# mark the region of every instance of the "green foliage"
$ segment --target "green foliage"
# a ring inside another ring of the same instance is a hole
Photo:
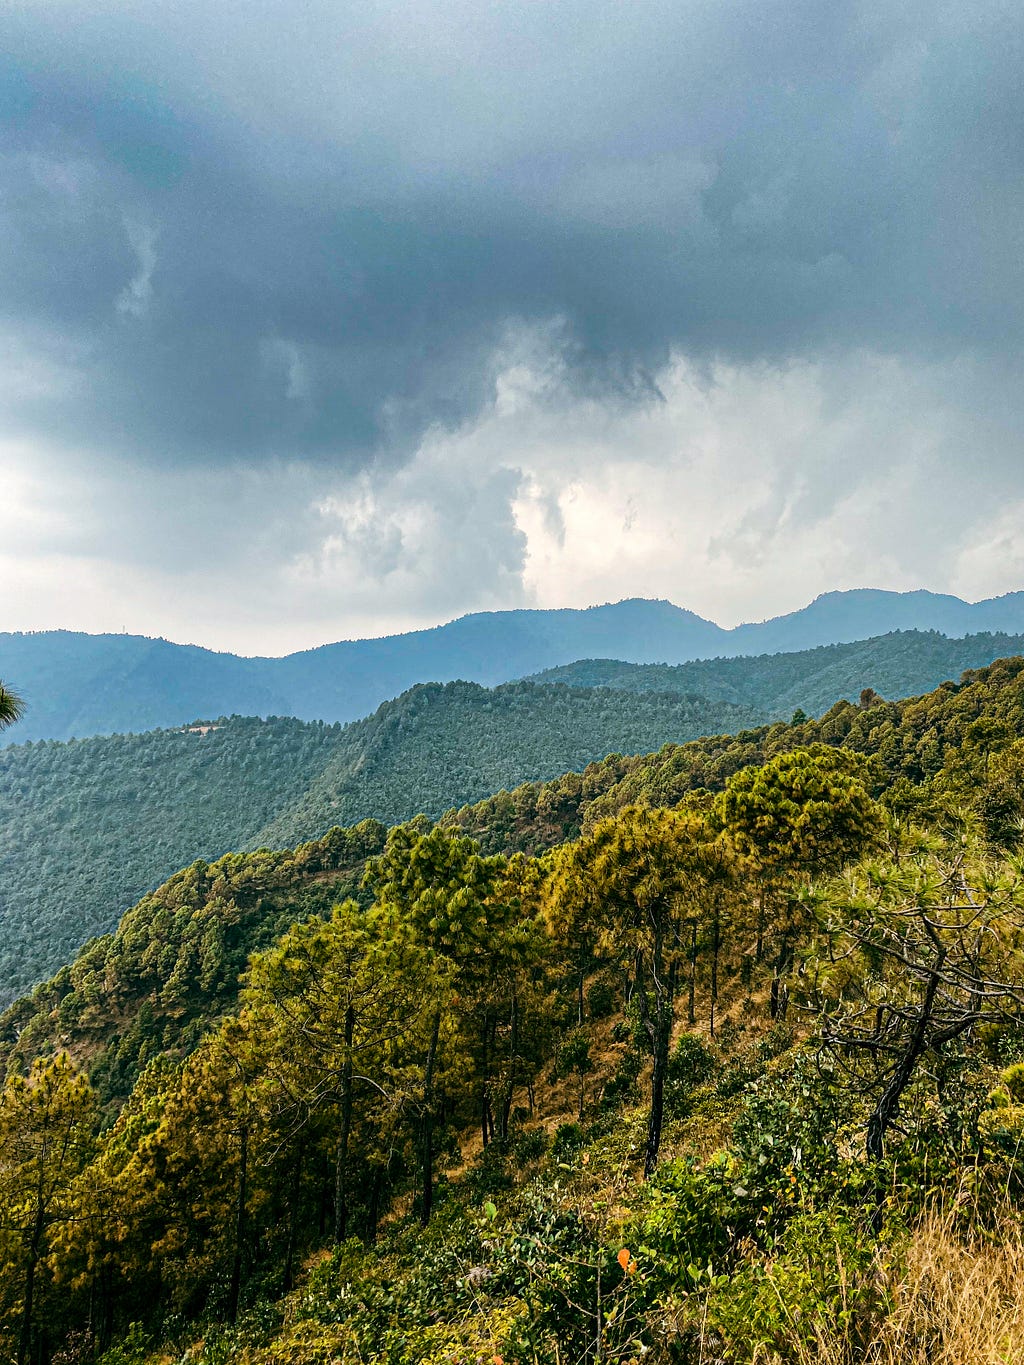
[[[346,727],[333,756],[302,798],[265,827],[262,840],[280,845],[313,835],[329,825],[370,815],[393,824],[423,812],[433,817],[507,787],[577,769],[614,751],[645,752],[671,740],[686,739],[757,718],[755,712],[695,697],[666,694],[643,696],[608,690],[592,691],[514,682],[491,690],[470,683],[424,684],[381,706],[373,716]]]
[[[659,1266],[661,1277],[669,1284],[693,1289],[703,1277],[728,1270],[736,1256],[740,1240],[755,1226],[757,1211],[735,1179],[731,1164],[723,1158],[707,1164],[703,1169],[683,1158],[662,1165],[648,1186],[636,1230],[641,1252]]]
[[[706,1300],[705,1330],[723,1346],[741,1340],[749,1359],[766,1358],[781,1362],[803,1361],[828,1331],[846,1341],[852,1358],[860,1360],[874,1321],[889,1307],[878,1276],[871,1274],[879,1249],[862,1224],[840,1207],[798,1214],[770,1246],[767,1259],[750,1259],[736,1267],[732,1274],[715,1282]]]
[[[689,1114],[695,1094],[715,1076],[720,1064],[715,1052],[698,1036],[685,1032],[679,1038],[668,1059],[665,1087],[665,1101],[666,1117],[673,1119],[683,1119]]]
[[[638,692],[674,691],[764,710],[773,719],[792,718],[794,725],[827,711],[839,697],[858,698],[870,681],[873,698],[917,696],[939,686],[944,679],[959,678],[966,670],[983,668],[995,659],[1024,653],[1024,636],[985,633],[950,639],[936,631],[907,630],[853,642],[751,657],[711,658],[675,665],[625,663],[610,659],[590,659],[553,668],[535,676],[537,681],[579,687],[606,687]]]
[[[817,721],[736,730],[769,714],[791,714],[790,702],[703,700],[690,694],[596,690],[518,683],[491,690],[464,683],[419,686],[353,726],[234,718],[201,735],[177,730],[82,741],[27,744],[0,751],[0,849],[7,873],[0,897],[0,926],[10,926],[0,953],[0,1003],[67,960],[89,935],[106,931],[141,893],[195,858],[215,858],[230,848],[284,845],[369,816],[394,824],[421,812],[458,824],[489,852],[538,851],[577,836],[584,827],[630,804],[675,805],[702,790],[720,790],[737,771],[800,745],[839,745],[875,757],[874,795],[903,776],[978,800],[993,839],[1012,845],[1024,813],[1024,786],[1017,762],[988,762],[1021,735],[1020,666],[1005,660],[922,698],[899,702],[837,703]],[[975,653],[956,656],[960,666],[990,657],[1000,637],[977,637]],[[716,666],[765,666],[765,660],[726,660]],[[929,636],[928,650],[965,645]],[[778,656],[799,672],[801,656]],[[728,729],[735,733],[699,740],[692,737]],[[904,637],[892,636],[886,649],[906,645]]]
[[[260,846],[259,832],[280,808],[299,796],[322,768],[338,738],[337,728],[291,720],[264,721],[233,717],[200,734],[181,729],[59,743],[50,741],[0,749],[0,852],[4,867],[0,914],[0,1006],[66,961],[93,935],[108,932],[143,893],[194,860],[216,858],[235,848]]]
[[[15,723],[22,715],[24,711],[24,703],[17,693],[0,681],[0,729],[4,729]]]
[[[371,717],[344,727],[287,719],[222,719],[209,726],[56,743],[51,740],[0,749],[0,851],[6,869],[0,898],[0,992],[0,1006],[72,957],[86,939],[113,928],[120,914],[177,869],[197,859],[213,860],[231,850],[289,846],[370,817],[394,825],[425,811],[431,817],[510,785],[554,775],[623,748],[639,751],[747,721],[753,714],[696,698],[583,692],[523,683],[490,690],[468,683],[423,685],[384,705]]]
[[[577,841],[538,858],[483,851],[455,820],[337,830],[288,854],[260,851],[187,867],[3,1020],[9,1077],[0,1105],[0,1349],[41,1358],[170,1356],[213,1365],[519,1363],[706,1359],[804,1361],[828,1323],[857,1356],[892,1303],[877,1267],[893,1275],[911,1225],[944,1200],[981,1234],[1023,1198],[1022,867],[990,835],[1016,777],[1023,668],[1010,662],[932,698],[834,709],[835,732],[795,751],[787,725],[596,767],[518,809],[493,804],[501,833],[558,829],[571,808],[585,829]],[[952,802],[974,784],[989,803],[954,819]],[[843,733],[875,755],[870,767],[833,744]],[[678,809],[652,805],[692,779]],[[889,784],[892,810],[885,820],[872,795]],[[880,1112],[886,1143],[864,1143]],[[98,1098],[64,1052],[91,1070]],[[738,758],[771,749],[759,771]],[[927,753],[930,776],[909,772]]]
[[[385,831],[370,821],[349,830],[334,830],[318,841],[281,853],[231,854],[211,864],[196,862],[152,893],[124,916],[116,932],[88,944],[71,966],[0,1016],[0,1046],[8,1065],[26,1065],[33,1056],[64,1044],[90,1057],[93,1078],[104,1099],[126,1096],[143,1064],[168,1049],[179,1055],[193,1047],[215,1018],[236,1004],[240,975],[251,952],[268,945],[296,919],[329,911],[332,902],[359,887],[367,857],[381,850]]]
[[[806,748],[778,754],[764,764],[745,768],[730,778],[716,805],[716,814],[741,849],[768,875],[790,867],[818,874],[842,867],[879,839],[882,827],[881,810],[868,793],[863,779],[866,765],[846,750],[819,744]]]

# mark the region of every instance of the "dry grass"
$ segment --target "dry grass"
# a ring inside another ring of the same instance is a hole
[[[1024,1362],[1024,1238],[1019,1220],[1007,1216],[997,1239],[976,1237],[965,1240],[953,1232],[950,1219],[936,1214],[923,1222],[911,1238],[903,1256],[881,1260],[876,1269],[881,1300],[890,1306],[864,1327],[860,1342],[854,1345],[847,1334],[828,1324],[820,1326],[814,1345],[796,1344],[790,1358],[804,1365],[1017,1365]]]

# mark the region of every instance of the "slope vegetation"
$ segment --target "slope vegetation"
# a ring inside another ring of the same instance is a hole
[[[288,719],[228,719],[203,733],[180,730],[15,746],[0,751],[0,1000],[7,1000],[66,961],[87,938],[110,929],[128,906],[178,868],[195,860],[267,844],[282,846],[315,837],[332,825],[354,823],[371,816],[394,824],[423,811],[432,817],[500,788],[581,766],[612,751],[636,751],[744,724],[758,717],[745,708],[671,694],[639,695],[516,684],[490,691],[471,683],[420,686],[349,727]]]
[[[872,787],[891,807],[938,819],[950,801],[972,807],[992,847],[1015,848],[1024,815],[1024,659],[1003,660],[921,697],[862,705],[839,702],[817,722],[781,723],[660,748],[656,753],[627,757],[616,755],[550,781],[529,783],[445,814],[440,827],[473,837],[485,854],[542,854],[632,805],[672,808],[702,792],[721,791],[736,772],[797,748],[821,744],[848,748],[866,757]],[[0,1023],[0,1041],[26,1062],[31,1053],[66,1045],[98,1066],[111,1047],[109,1093],[132,1081],[141,1062],[177,1038],[182,1027],[229,1009],[237,994],[237,973],[249,952],[269,941],[280,926],[346,895],[360,895],[362,860],[379,852],[386,832],[382,824],[369,820],[350,830],[336,830],[292,852],[231,855],[211,865],[201,861],[172,878],[125,915],[115,933],[96,940],[31,996],[12,1005]]]
[[[535,674],[535,681],[581,687],[610,687],[639,692],[676,691],[760,709],[774,718],[787,719],[797,709],[819,716],[840,698],[855,700],[867,686],[884,697],[903,697],[921,694],[969,670],[1024,652],[1024,635],[980,634],[951,639],[934,631],[901,631],[874,638],[789,653],[701,660],[677,665],[628,663],[610,659],[587,659]]]
[[[345,728],[329,762],[304,795],[261,830],[261,841],[278,847],[313,837],[333,824],[349,824],[368,815],[392,825],[421,812],[433,816],[529,778],[579,768],[612,752],[641,752],[660,745],[670,736],[679,739],[720,732],[760,717],[755,709],[673,693],[628,694],[610,689],[576,689],[523,682],[488,690],[471,683],[427,684],[415,688],[368,719]]]
[[[1024,774],[1024,660],[1015,658],[904,702],[837,703],[818,723],[780,724],[606,764],[538,791],[575,793],[583,834],[538,858],[485,856],[449,822],[339,830],[291,852],[238,854],[183,870],[0,1022],[3,1230],[0,1242],[0,1348],[6,1360],[151,1365],[186,1359],[200,1365],[436,1365],[451,1361],[579,1362],[583,1365],[728,1361],[990,1365],[1020,1359],[1024,1257],[1024,868],[1018,853]],[[469,812],[485,834],[495,805]]]

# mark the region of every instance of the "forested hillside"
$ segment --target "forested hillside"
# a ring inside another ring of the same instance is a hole
[[[1013,845],[1024,817],[1024,660],[1013,657],[965,674],[959,682],[947,682],[927,695],[887,702],[868,689],[857,702],[839,701],[819,718],[777,722],[729,735],[708,737],[682,745],[668,744],[655,754],[617,756],[546,783],[525,784],[445,816],[489,851],[534,851],[575,836],[600,818],[635,802],[670,807],[701,791],[720,791],[733,773],[793,747],[821,743],[845,747],[869,759],[868,776],[875,794],[888,790],[892,801],[920,802],[940,793],[969,802],[984,822],[990,838],[1005,848]]]
[[[283,847],[368,817],[394,824],[421,812],[434,817],[484,799],[484,816],[460,816],[489,849],[541,847],[579,831],[584,792],[600,795],[612,784],[628,798],[646,787],[673,801],[692,786],[718,786],[731,772],[783,743],[788,730],[767,729],[743,740],[713,739],[647,760],[604,757],[648,753],[668,742],[735,733],[789,707],[805,669],[819,691],[831,676],[855,681],[848,691],[856,698],[870,680],[944,667],[996,646],[1006,637],[976,637],[956,643],[934,635],[900,634],[802,654],[651,670],[601,663],[579,665],[580,676],[615,677],[646,687],[660,684],[718,686],[726,699],[707,702],[675,691],[587,690],[522,682],[491,690],[464,683],[420,686],[351,727],[233,718],[202,734],[175,731],[13,747],[0,751],[0,929],[0,1000],[6,1000],[60,965],[91,935],[106,931],[142,893],[191,860],[264,845]],[[879,704],[876,697],[868,711],[850,702],[795,730],[796,742],[841,742],[885,755],[906,742],[907,702]],[[927,736],[919,757],[901,755],[909,776],[930,772]],[[586,776],[537,787],[536,782],[595,763]],[[777,685],[786,699],[783,706],[767,703]],[[619,797],[609,794],[596,809],[608,809]]]
[[[110,928],[142,892],[197,857],[213,858],[233,848],[251,847],[261,827],[285,804],[298,798],[322,769],[337,742],[339,728],[284,719],[266,721],[234,717],[204,731],[168,730],[59,743],[52,741],[0,749],[0,999],[6,1000],[70,958],[86,939]]]
[[[26,1365],[151,1365],[184,1358],[192,1365],[559,1365],[700,1365],[712,1360],[787,1365],[1010,1365],[1024,1340],[1024,889],[1019,852],[1024,795],[1024,661],[1015,658],[911,700],[839,702],[817,722],[782,723],[602,764],[463,809],[440,824],[360,825],[287,852],[236,855],[183,870],[1,1020],[7,1079],[0,1098],[0,1343]]]
[[[1024,635],[981,634],[951,639],[936,632],[904,631],[849,643],[823,646],[798,652],[747,657],[706,659],[678,665],[632,664],[612,659],[587,659],[535,674],[534,681],[581,687],[608,687],[636,691],[679,691],[757,708],[774,718],[787,719],[798,709],[817,716],[841,698],[855,700],[866,686],[889,699],[921,694],[969,670],[1024,652]]]
[[[783,723],[663,747],[655,753],[610,757],[546,782],[530,783],[445,813],[437,827],[472,839],[486,856],[542,855],[630,807],[675,808],[722,792],[735,775],[799,748],[836,747],[860,757],[867,789],[896,811],[935,818],[952,804],[970,809],[991,848],[1016,848],[1024,815],[1024,659],[1002,660],[922,697],[886,702],[871,695],[858,704],[839,702],[818,721]],[[325,866],[345,868],[346,894],[360,896],[357,860],[379,851],[386,826],[371,820],[348,830],[336,830],[295,852],[231,855],[214,864],[198,863],[166,883],[127,914],[114,935],[101,938],[29,999],[14,1006],[4,1022],[9,1042],[24,1034],[23,1049],[62,1043],[90,1053],[99,1035],[120,1045],[129,1032],[134,1040],[120,1059],[130,1077],[139,1060],[136,1024],[141,1010],[149,1011],[157,1034],[184,1014],[201,1017],[233,1001],[237,974],[225,969],[220,954],[227,933],[235,966],[311,894],[321,904]],[[172,983],[156,1002],[157,977]]]
[[[89,936],[109,930],[141,894],[193,859],[269,844],[279,847],[370,816],[395,824],[422,811],[436,817],[450,807],[479,799],[491,791],[581,766],[612,751],[641,752],[671,740],[731,729],[757,717],[743,708],[670,694],[643,696],[516,684],[491,691],[470,683],[418,687],[348,728],[286,719],[261,720],[230,718],[200,732],[178,730],[9,747],[0,751],[0,1002],[59,967]]]
[[[392,825],[421,812],[437,817],[450,807],[470,802],[536,774],[554,774],[581,767],[612,752],[644,752],[667,741],[721,732],[761,717],[754,709],[674,693],[628,694],[610,689],[576,689],[523,682],[488,690],[471,683],[426,684],[381,707],[373,717],[345,728],[326,767],[300,799],[264,827],[260,840],[278,847],[314,836],[333,824],[349,824],[368,815]]]

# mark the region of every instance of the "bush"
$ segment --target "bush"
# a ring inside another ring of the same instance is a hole
[[[520,1170],[542,1157],[548,1147],[548,1137],[544,1129],[539,1126],[525,1131],[514,1141],[511,1151],[511,1159]]]
[[[607,1109],[620,1107],[624,1101],[633,1098],[636,1094],[638,1078],[643,1065],[643,1058],[635,1048],[631,1047],[623,1054],[614,1073],[605,1086],[602,1095],[602,1107]]]
[[[666,1074],[665,1097],[665,1113],[667,1118],[682,1119],[689,1114],[695,1092],[712,1078],[718,1068],[717,1058],[705,1042],[695,1035],[686,1033],[681,1036],[670,1057]]]
[[[831,1209],[797,1216],[787,1228],[769,1260],[750,1259],[739,1265],[731,1276],[718,1279],[707,1295],[705,1319],[709,1332],[718,1338],[718,1349],[729,1358],[750,1360],[766,1358],[781,1362],[806,1360],[825,1333],[840,1337],[853,1360],[861,1360],[876,1318],[887,1308],[878,1275],[873,1274],[878,1248],[863,1226],[856,1225],[841,1211]]]
[[[590,1019],[597,1020],[606,1018],[613,1013],[616,1003],[617,992],[613,983],[605,978],[599,978],[590,987],[586,996],[587,1013]]]
[[[583,1128],[577,1123],[563,1123],[557,1128],[552,1142],[551,1153],[555,1159],[563,1159],[578,1152],[585,1142],[585,1134]]]

